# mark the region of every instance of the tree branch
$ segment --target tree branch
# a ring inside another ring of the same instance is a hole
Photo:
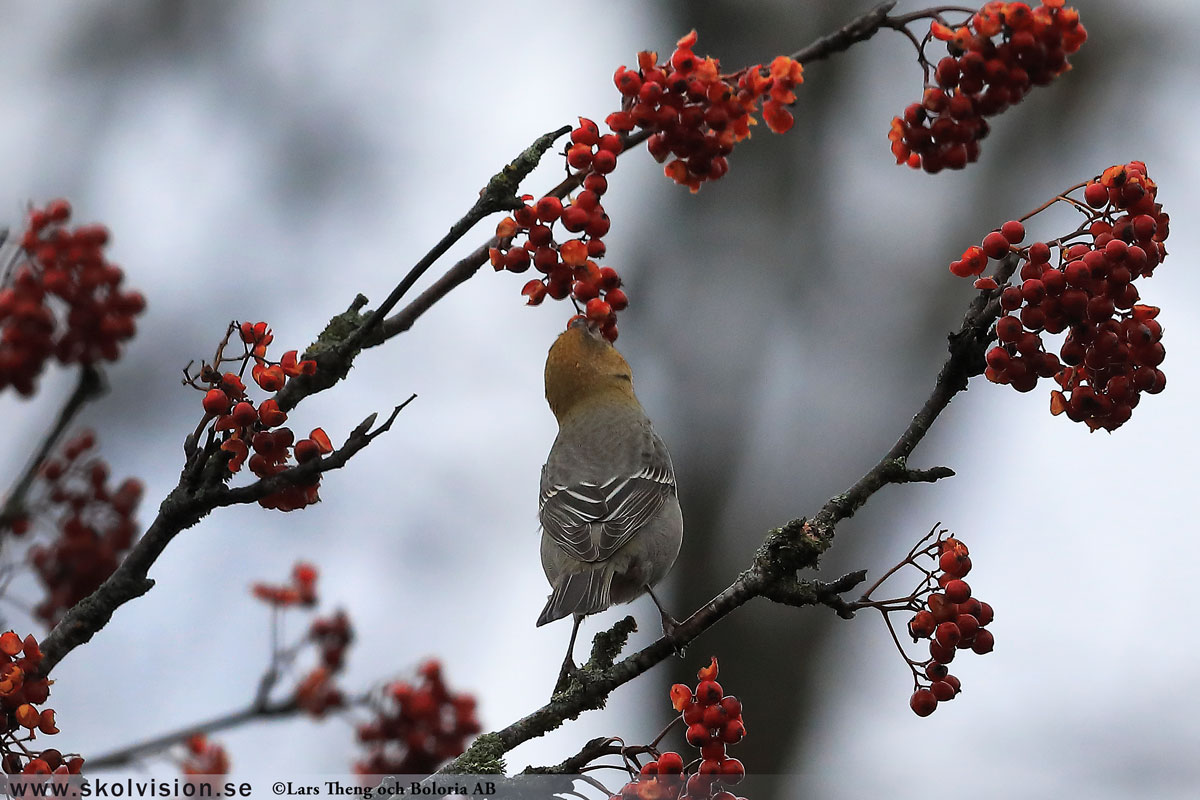
[[[875,8],[856,18],[838,30],[819,39],[815,42],[791,55],[792,59],[803,64],[827,58],[832,55],[846,50],[854,44],[869,39],[883,27],[889,27],[887,14],[896,4],[895,0],[879,3]]]
[[[163,501],[155,519],[110,577],[90,595],[71,608],[41,643],[43,657],[39,668],[45,676],[73,649],[86,642],[107,623],[117,608],[149,591],[155,582],[146,576],[164,549],[177,534],[195,524],[215,508],[255,501],[295,484],[311,483],[321,473],[342,467],[356,454],[389,428],[401,410],[413,399],[415,395],[396,408],[382,425],[373,431],[369,430],[376,417],[371,415],[353,431],[341,447],[328,455],[291,468],[243,487],[230,488],[219,482],[192,481],[186,478],[195,466],[190,462],[185,467],[180,482]],[[204,459],[214,448],[210,446],[204,453],[197,453],[196,460]]]
[[[517,194],[520,184],[535,167],[554,141],[571,130],[569,125],[539,137],[511,162],[493,176],[470,209],[408,272],[377,308],[361,317],[357,313],[368,301],[360,294],[347,313],[334,318],[316,342],[308,348],[305,357],[316,361],[319,366],[315,375],[300,377],[291,381],[274,396],[279,406],[284,412],[296,406],[304,397],[331,387],[346,376],[354,359],[362,348],[379,345],[411,325],[399,329],[393,324],[386,324],[388,314],[428,269],[477,223],[492,213],[517,207],[522,203]],[[447,293],[454,286],[470,277],[487,258],[487,248],[494,238],[458,264],[478,260],[466,275],[435,296],[429,297],[428,289],[410,308],[425,303],[413,319]],[[436,285],[445,285],[442,279]]]
[[[299,712],[300,708],[293,699],[263,705],[255,703],[240,710],[219,716],[94,757],[86,758],[88,771],[117,768],[128,765],[143,757],[150,756],[181,742],[196,733],[213,733],[256,720],[285,718]]]

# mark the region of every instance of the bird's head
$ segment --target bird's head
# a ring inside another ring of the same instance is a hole
[[[637,404],[632,385],[631,367],[610,342],[602,336],[599,330],[584,319],[579,317],[556,340],[549,350],[545,370],[546,397],[552,411],[560,423],[569,415],[593,402],[630,402]]]

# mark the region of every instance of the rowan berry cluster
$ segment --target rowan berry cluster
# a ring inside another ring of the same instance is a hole
[[[548,195],[533,203],[531,194],[522,198],[525,203],[497,226],[500,245],[490,249],[490,259],[496,270],[506,269],[518,273],[527,271],[531,265],[545,277],[528,281],[522,290],[530,305],[538,305],[548,296],[556,301],[570,297],[577,307],[582,304],[585,315],[601,328],[602,334],[612,342],[617,338],[616,313],[627,307],[628,300],[621,287],[621,279],[613,267],[597,265],[596,260],[604,256],[606,249],[602,237],[609,231],[610,221],[600,201],[607,188],[607,178],[598,171],[594,160],[582,184],[583,188],[565,207],[558,197]],[[595,123],[580,117],[580,127],[571,132],[573,142],[591,141],[614,158],[621,146],[620,138],[613,133],[600,137]],[[559,241],[553,230],[557,223],[569,234],[581,234],[577,237]],[[511,244],[516,236],[524,236],[522,244]],[[577,142],[572,149],[586,146]]]
[[[121,344],[135,334],[134,317],[144,311],[145,299],[139,292],[121,289],[125,273],[105,258],[103,251],[109,240],[108,228],[98,225],[68,226],[72,211],[68,202],[60,199],[30,211],[27,225],[13,254],[6,257],[0,287],[0,391],[10,385],[23,395],[31,395],[47,360],[52,357],[64,364],[117,360]]]
[[[219,775],[228,774],[230,767],[230,761],[224,748],[220,744],[210,741],[204,734],[198,733],[188,737],[185,745],[186,753],[180,767],[182,772],[189,776],[212,775]]]
[[[628,134],[637,128],[650,133],[646,146],[659,163],[669,160],[664,169],[666,175],[696,193],[703,182],[719,178],[729,170],[727,158],[736,143],[749,136],[759,102],[768,127],[779,134],[791,128],[794,121],[786,106],[795,101],[794,88],[802,82],[802,65],[786,56],[779,56],[767,67],[755,65],[728,76],[719,74],[719,60],[695,55],[696,31],[680,39],[669,60],[660,64],[656,52],[639,52],[637,70],[618,67],[613,80],[622,97],[622,108],[605,119],[610,132],[602,134],[595,122],[581,117],[579,126],[572,131],[565,156],[570,176],[565,185],[583,188],[564,205],[557,190],[535,201],[532,195],[522,196],[522,206],[497,226],[498,245],[488,252],[494,269],[523,273],[531,266],[545,276],[528,281],[522,289],[529,305],[538,305],[547,297],[558,300],[569,297],[611,342],[617,338],[616,314],[629,304],[616,270],[596,264],[607,252],[603,239],[612,224],[601,202]],[[566,235],[556,236],[554,225],[560,224]]]
[[[345,696],[334,682],[334,678],[344,668],[346,651],[353,640],[353,630],[346,614],[339,610],[334,616],[315,619],[309,629],[308,640],[316,645],[319,653],[319,664],[302,679],[296,690],[296,702],[304,710],[318,718],[331,708],[339,708],[345,705]]]
[[[55,625],[65,612],[100,586],[115,570],[121,557],[132,545],[138,529],[134,516],[142,496],[143,486],[139,479],[127,478],[114,488],[109,483],[109,467],[102,459],[91,454],[96,442],[93,432],[84,431],[66,440],[58,454],[41,463],[27,506],[27,515],[12,522],[12,533],[19,535],[30,529],[31,520],[45,521],[54,527],[54,538],[47,543],[36,543],[29,548],[27,557],[48,595],[34,608],[34,615],[49,626]]]
[[[697,671],[698,683],[694,691],[685,684],[673,684],[670,693],[672,705],[679,712],[686,731],[686,741],[701,751],[698,766],[690,775],[686,774],[683,758],[675,752],[665,752],[643,766],[636,778],[626,784],[611,800],[656,800],[660,798],[675,800],[742,800],[724,787],[739,784],[745,776],[745,768],[741,761],[726,755],[726,745],[739,743],[746,733],[741,704],[733,695],[726,695],[717,680],[718,664],[715,656],[708,666]]]
[[[787,106],[795,102],[794,88],[804,80],[802,64],[786,56],[777,56],[769,66],[754,65],[729,76],[721,75],[717,58],[697,56],[693,49],[698,37],[694,30],[677,42],[677,47],[668,60],[660,64],[656,53],[647,50],[638,54],[638,71],[619,67],[613,78],[623,98],[622,110],[609,115],[606,122],[613,131],[626,134],[636,127],[653,132],[646,144],[652,156],[661,163],[674,156],[664,169],[666,175],[696,193],[703,182],[720,178],[728,171],[727,158],[736,143],[750,136],[750,126],[757,124],[753,116],[762,100],[764,120],[774,133],[785,133],[795,122]]]
[[[961,169],[978,159],[981,141],[991,130],[985,118],[995,116],[1019,102],[1034,86],[1044,86],[1070,68],[1067,57],[1077,51],[1088,36],[1075,8],[1064,8],[1064,0],[1044,0],[1036,9],[1024,2],[988,2],[962,25],[953,28],[936,18],[920,47],[920,60],[925,70],[926,86],[922,100],[907,107],[902,116],[893,118],[888,138],[897,161],[934,174],[944,168]],[[946,42],[948,54],[933,66],[923,51],[931,38]],[[929,80],[932,67],[934,82]]]
[[[3,758],[4,770],[8,775],[49,775],[60,776],[80,774],[85,760],[77,755],[65,755],[55,748],[48,748],[39,752],[32,751],[28,754],[32,757],[21,767],[20,756],[11,751]],[[66,793],[64,796],[73,796]]]
[[[28,747],[38,732],[47,735],[58,734],[54,709],[36,709],[48,699],[51,681],[39,673],[42,653],[35,637],[31,634],[22,639],[11,630],[0,635],[0,716],[0,765],[7,774],[50,774],[60,770],[64,773],[78,773],[84,759],[74,757],[65,762],[60,751],[51,749],[39,753]]]
[[[293,567],[289,584],[280,585],[257,582],[252,585],[252,593],[254,597],[276,607],[295,606],[311,607],[317,604],[316,583],[318,572],[314,566],[306,562],[299,562]]]
[[[221,449],[229,454],[228,467],[231,473],[239,472],[244,463],[259,478],[271,477],[296,464],[305,463],[332,452],[333,447],[326,433],[320,428],[314,429],[307,438],[296,441],[294,433],[282,425],[288,418],[272,397],[255,406],[248,396],[242,377],[252,361],[251,376],[262,390],[276,392],[283,388],[289,379],[315,373],[316,361],[299,359],[296,350],[286,351],[277,363],[266,358],[266,348],[274,339],[266,322],[231,324],[214,357],[212,364],[203,363],[197,375],[188,374],[185,382],[205,392],[202,404],[205,414],[202,427],[213,421],[213,428],[222,438]],[[257,501],[265,508],[293,511],[319,501],[319,475],[315,475],[307,484],[294,484]],[[224,352],[235,330],[243,346],[243,352],[231,357]],[[240,364],[238,371],[221,371],[221,366],[231,362]]]
[[[1169,232],[1169,218],[1156,201],[1157,187],[1140,161],[1108,168],[1099,178],[1082,186],[1084,203],[1062,194],[1052,202],[1068,202],[1088,216],[1084,226],[1062,239],[1019,248],[1025,229],[1019,221],[1009,221],[950,265],[951,272],[963,276],[980,273],[989,261],[1015,253],[1020,262],[1020,283],[1006,286],[1000,294],[1001,315],[994,328],[999,343],[987,352],[985,377],[1023,392],[1033,390],[1039,378],[1053,377],[1059,387],[1051,393],[1051,411],[1087,425],[1092,430],[1115,430],[1129,419],[1143,392],[1155,395],[1165,387],[1166,379],[1160,367],[1165,357],[1158,307],[1139,303],[1138,278],[1149,278],[1167,254],[1164,244]],[[1044,334],[1065,333],[1058,355],[1045,351]],[[1087,241],[1070,243],[1078,235]]]
[[[419,667],[419,682],[396,681],[387,685],[372,700],[376,718],[358,727],[357,737],[368,749],[366,756],[355,764],[355,773],[363,775],[405,774],[429,774],[444,762],[461,754],[465,750],[466,738],[480,732],[481,728],[476,717],[476,702],[473,696],[463,693],[452,693],[445,684],[440,663],[430,659]]]
[[[941,591],[934,592],[926,585],[914,598],[923,598],[923,607],[909,620],[908,629],[914,640],[929,639],[929,659],[920,664],[923,673],[914,672],[917,687],[910,699],[910,707],[920,716],[926,716],[934,711],[938,702],[952,700],[961,690],[961,683],[947,668],[958,650],[969,649],[981,655],[991,652],[994,646],[994,636],[986,627],[993,619],[994,613],[990,605],[973,597],[971,587],[964,579],[972,567],[967,546],[953,536],[934,543],[938,559],[934,577]]]
[[[273,662],[272,673],[277,674],[286,666],[291,664],[306,644],[314,645],[318,653],[318,664],[300,679],[294,692],[294,700],[301,709],[317,718],[321,718],[329,709],[342,707],[345,703],[344,695],[334,682],[334,678],[344,668],[346,650],[353,640],[353,633],[348,617],[340,610],[333,617],[314,617],[304,640],[298,645],[281,649],[277,644],[272,656]],[[317,604],[316,584],[318,572],[315,566],[306,562],[299,562],[293,567],[289,582],[282,585],[255,582],[251,588],[253,596],[276,609],[298,607],[311,608]]]

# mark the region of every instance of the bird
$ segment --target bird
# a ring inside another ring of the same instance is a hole
[[[582,618],[649,593],[661,613],[664,635],[671,636],[677,624],[651,589],[672,569],[683,541],[683,519],[671,457],[634,393],[631,366],[592,322],[577,317],[549,349],[545,370],[545,394],[560,428],[541,473],[539,508],[541,562],[552,591],[537,621],[537,627],[573,614],[574,624],[559,683],[567,672],[574,672],[573,648]]]

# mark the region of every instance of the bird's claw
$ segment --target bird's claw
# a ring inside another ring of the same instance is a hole
[[[572,680],[576,681],[581,687],[586,687],[589,680],[585,671],[578,666],[568,657],[564,662],[562,666],[552,694],[557,695],[567,690],[570,686]]]

